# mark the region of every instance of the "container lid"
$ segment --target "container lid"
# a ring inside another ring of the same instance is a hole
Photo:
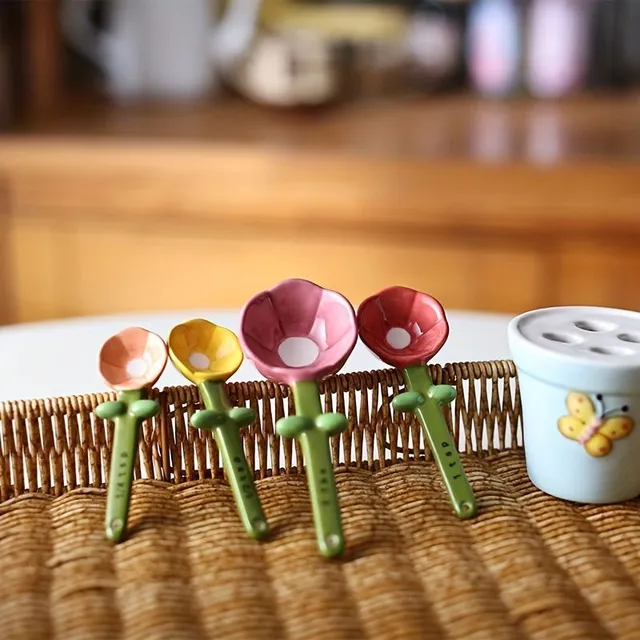
[[[511,353],[517,367],[533,376],[551,383],[569,387],[579,384],[584,391],[599,391],[611,393],[640,393],[640,312],[602,307],[566,306],[534,310],[514,318],[509,325],[508,334]]]

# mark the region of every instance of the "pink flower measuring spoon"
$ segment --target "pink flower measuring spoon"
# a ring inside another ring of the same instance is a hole
[[[317,543],[321,554],[327,558],[341,554],[345,545],[330,448],[330,438],[347,428],[347,418],[341,413],[323,413],[320,398],[318,383],[322,378],[335,373],[343,366],[354,347],[357,339],[355,312],[347,299],[337,292],[324,289],[309,281],[300,279],[289,279],[254,297],[246,304],[241,317],[240,338],[246,355],[266,379],[290,385],[294,398],[296,414],[277,421],[276,431],[281,437],[298,439],[303,452],[316,532]]]

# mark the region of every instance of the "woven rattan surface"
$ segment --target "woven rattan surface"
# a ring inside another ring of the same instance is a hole
[[[462,458],[479,501],[479,517],[461,522],[454,515],[415,422],[392,414],[388,399],[402,388],[400,376],[392,370],[335,377],[324,384],[326,406],[348,413],[350,430],[334,441],[337,480],[348,550],[340,560],[324,560],[317,552],[305,478],[297,469],[297,450],[274,435],[274,422],[291,409],[287,389],[264,383],[231,385],[232,396],[258,410],[261,418],[245,432],[245,449],[256,470],[257,487],[274,534],[266,543],[255,543],[244,534],[211,437],[187,427],[188,417],[198,406],[193,388],[167,389],[158,394],[164,411],[145,427],[131,509],[129,539],[115,547],[106,541],[103,531],[111,426],[93,417],[92,410],[105,396],[60,399],[1,405],[0,506],[0,638],[165,638],[169,639],[390,638],[640,638],[640,502],[611,506],[580,506],[558,501],[539,492],[527,479],[520,439],[520,405],[513,363],[497,362],[431,367],[434,378],[457,385],[458,397],[447,417],[464,454]]]

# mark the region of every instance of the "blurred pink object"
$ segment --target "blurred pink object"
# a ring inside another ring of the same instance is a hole
[[[358,309],[357,318],[360,337],[365,345],[379,358],[387,364],[401,369],[428,362],[444,345],[449,335],[449,327],[444,310],[439,301],[427,294],[409,288],[397,286],[385,289],[363,301]]]
[[[267,379],[288,384],[305,381],[318,380],[337,372],[344,364],[354,347],[357,339],[357,332],[354,309],[344,296],[303,279],[291,279],[282,282],[273,288],[257,295],[246,304],[241,314],[240,339],[246,356]],[[310,344],[314,354],[304,353],[306,343],[307,351]]]
[[[584,83],[588,69],[589,43],[589,29],[592,4],[589,0],[534,0],[531,10],[529,23],[527,67],[527,82],[529,90],[535,97],[544,98],[560,97],[579,89]]]
[[[117,391],[131,391],[150,387],[155,384],[163,372],[167,363],[168,351],[166,344],[160,336],[145,329],[137,327],[131,327],[109,338],[102,347],[99,356],[99,372],[107,386]]]

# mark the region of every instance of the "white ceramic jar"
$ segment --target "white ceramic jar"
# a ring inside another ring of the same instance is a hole
[[[517,369],[522,403],[524,440],[527,469],[531,481],[541,490],[555,497],[581,503],[611,503],[624,501],[640,496],[640,341],[640,313],[600,307],[557,307],[531,311],[512,319],[508,329],[510,350]]]

